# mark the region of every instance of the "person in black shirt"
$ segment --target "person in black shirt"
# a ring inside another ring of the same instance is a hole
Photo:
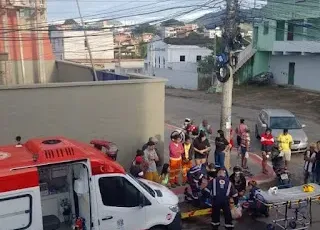
[[[227,139],[225,138],[224,133],[222,130],[219,130],[217,131],[219,136],[215,138],[215,143],[216,147],[215,152],[215,164],[220,166],[221,168],[225,168],[225,163],[224,165],[225,159],[225,153],[229,150],[231,146]]]
[[[194,140],[193,145],[195,153],[194,155],[196,164],[198,165],[203,164],[205,164],[207,159],[207,155],[208,155],[211,149],[210,143],[209,143],[208,139],[207,139],[204,131],[200,131],[199,136]]]
[[[246,179],[242,172],[241,168],[239,166],[235,166],[233,169],[233,173],[230,177],[229,179],[234,186],[235,188],[238,192],[238,197],[243,197],[245,193],[246,189]]]

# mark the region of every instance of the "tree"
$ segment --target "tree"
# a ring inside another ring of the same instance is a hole
[[[204,27],[202,26],[198,28],[197,29],[198,34],[199,33],[203,33],[204,31]]]
[[[144,33],[150,33],[154,34],[156,33],[156,29],[155,26],[148,24],[150,23],[145,23],[143,24],[142,24],[138,26],[133,29],[133,33],[136,35],[140,35]]]
[[[147,44],[143,42],[140,42],[139,45],[139,51],[140,57],[144,59],[145,58],[147,57]]]
[[[211,54],[211,55],[205,57],[200,61],[198,63],[198,69],[200,73],[209,74],[213,73],[214,72],[216,67],[215,64],[215,60],[216,58],[213,51]],[[223,49],[222,37],[216,37],[216,54],[218,54],[222,53]],[[214,45],[212,42],[212,44],[205,46],[209,49],[214,50]]]
[[[161,23],[161,26],[164,27],[178,26],[182,26],[186,25],[182,22],[174,19],[170,19],[170,20],[165,21]]]

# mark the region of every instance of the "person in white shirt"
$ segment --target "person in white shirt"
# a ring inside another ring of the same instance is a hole
[[[306,184],[310,182],[315,182],[315,169],[316,163],[315,165],[316,157],[316,153],[317,155],[316,149],[316,145],[315,143],[311,143],[309,149],[310,150],[307,150],[304,156],[304,162],[305,160],[304,167],[304,183]]]

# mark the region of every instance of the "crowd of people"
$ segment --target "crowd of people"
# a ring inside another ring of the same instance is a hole
[[[196,135],[186,132],[181,136],[181,130],[176,131],[171,134],[171,140],[169,146],[169,161],[163,164],[160,176],[156,167],[160,166],[159,162],[159,153],[156,147],[158,140],[154,137],[150,137],[149,140],[137,153],[130,170],[131,174],[137,177],[142,177],[149,180],[160,183],[171,188],[189,183],[191,190],[190,198],[197,201],[201,197],[208,197],[208,191],[211,195],[211,198],[217,200],[211,204],[218,210],[223,209],[227,216],[225,216],[227,229],[233,229],[230,211],[227,207],[229,198],[232,197],[235,201],[239,198],[244,196],[249,186],[252,191],[257,185],[253,182],[247,182],[243,172],[248,169],[247,161],[249,157],[249,153],[251,140],[250,135],[250,131],[243,118],[234,131],[230,129],[230,142],[225,137],[223,130],[217,130],[217,135],[214,140],[215,147],[214,150],[214,163],[208,164],[212,147],[210,143],[210,138],[213,134],[213,131],[206,119],[198,126]],[[291,160],[291,148],[293,143],[293,139],[288,130],[284,129],[280,136],[274,137],[270,128],[266,128],[265,132],[260,136],[262,160],[261,165],[263,174],[268,174],[267,166],[267,162],[274,151],[277,151],[279,157],[283,158],[285,170],[287,169]],[[304,183],[314,182],[315,183],[320,183],[320,140],[316,143],[312,143],[304,155]],[[241,160],[241,166],[234,167],[232,175],[228,177],[228,171],[225,167],[225,155],[228,154],[233,147],[237,148],[239,156]],[[212,215],[213,226],[220,224],[219,215],[215,211]],[[206,177],[208,182],[206,188],[201,189],[201,185],[202,177]],[[233,143],[234,136],[236,136],[237,147]]]

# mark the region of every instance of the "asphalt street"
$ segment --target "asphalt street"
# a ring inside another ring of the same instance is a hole
[[[194,119],[198,125],[202,119],[207,119],[215,132],[219,129],[221,108],[219,103],[199,98],[185,98],[177,96],[166,96],[165,106],[166,104],[166,123],[178,126],[183,125],[184,118],[188,117]],[[232,108],[232,116],[233,126],[236,126],[241,118],[244,118],[251,130],[253,130],[259,111],[259,110],[255,104],[250,104],[244,101],[244,106],[238,104]],[[270,218],[263,218],[253,221],[251,217],[244,217],[238,222],[236,222],[236,229],[242,230],[265,229],[268,223],[270,223],[272,214]],[[302,184],[303,172],[303,157],[301,154],[293,155],[289,169],[292,174],[294,184],[297,185]],[[183,222],[183,229],[198,230],[203,230],[210,229],[210,217],[198,217]],[[317,124],[314,120],[306,119],[307,116],[298,116],[301,122],[306,125],[305,129],[310,141],[316,141],[320,139],[320,135],[317,135],[320,129],[320,124]],[[312,210],[313,214],[313,225],[308,229],[320,229],[320,208],[318,203],[314,203]],[[260,145],[258,140],[255,140],[253,133],[252,136],[252,140],[251,152],[255,152],[259,154]],[[285,105],[281,104],[281,101],[277,101],[276,105],[280,105],[286,108]],[[170,132],[166,129],[166,136]],[[279,108],[279,106],[275,106],[274,108]],[[265,190],[266,188],[271,185],[266,185]]]

